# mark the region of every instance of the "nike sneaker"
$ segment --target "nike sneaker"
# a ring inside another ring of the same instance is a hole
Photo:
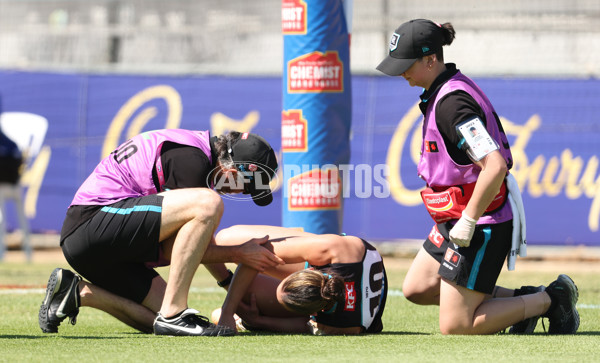
[[[159,313],[154,321],[153,328],[155,335],[188,336],[232,336],[236,334],[235,331],[228,327],[212,324],[207,317],[200,315],[198,311],[194,309],[188,308],[174,318],[165,318]]]
[[[79,312],[80,301],[79,290],[79,284],[81,277],[69,270],[57,268],[51,274],[47,285],[46,294],[39,311],[39,325],[44,333],[58,333],[58,327],[65,318],[69,317],[70,323],[75,326],[77,316]]]

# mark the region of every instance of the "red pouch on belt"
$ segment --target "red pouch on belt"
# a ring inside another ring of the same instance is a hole
[[[463,185],[450,187],[441,191],[435,191],[429,187],[420,192],[423,201],[430,215],[436,223],[443,223],[455,219],[459,219],[461,215],[472,195],[476,183],[471,183]],[[488,207],[485,212],[489,213],[498,209],[504,204],[507,195],[506,184],[502,183],[500,190]]]

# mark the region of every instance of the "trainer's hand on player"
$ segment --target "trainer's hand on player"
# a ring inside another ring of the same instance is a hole
[[[280,258],[263,246],[269,241],[269,235],[261,238],[254,238],[242,244],[239,249],[239,261],[235,261],[244,264],[260,272],[270,268],[285,264],[285,262]]]
[[[469,247],[475,228],[477,221],[465,214],[464,210],[461,217],[450,231],[449,233],[450,241],[455,244],[461,247]]]

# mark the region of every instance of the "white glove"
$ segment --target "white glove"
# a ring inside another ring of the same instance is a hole
[[[308,326],[310,331],[313,335],[325,335],[324,331],[320,329],[319,329],[318,325],[315,320],[310,319],[309,320],[307,323]]]
[[[461,217],[450,231],[449,233],[450,241],[455,244],[461,247],[467,247],[469,246],[476,226],[477,220],[473,219],[467,215],[463,211]]]

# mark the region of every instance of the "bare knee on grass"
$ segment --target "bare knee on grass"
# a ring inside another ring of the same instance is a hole
[[[439,324],[440,332],[445,335],[458,335],[487,334],[497,331],[490,323],[487,311],[481,309],[486,298],[486,294],[479,292],[457,285],[453,282],[442,278],[440,289],[440,297]]]
[[[462,321],[454,317],[442,317],[440,314],[439,325],[441,334],[446,335],[467,335],[476,334],[474,329],[472,321]]]

